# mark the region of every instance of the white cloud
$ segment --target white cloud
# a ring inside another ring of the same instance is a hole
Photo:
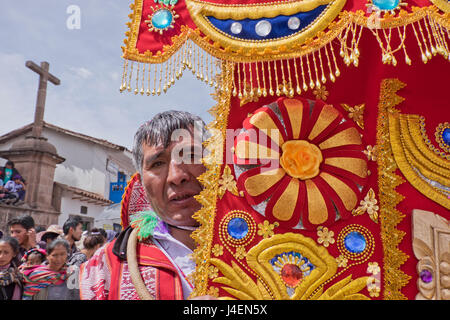
[[[112,80],[114,81],[118,81],[120,78],[120,76],[118,72],[111,72],[110,75]]]
[[[90,78],[93,74],[89,69],[82,67],[71,67],[69,70],[73,72],[76,75],[81,78],[86,79]]]

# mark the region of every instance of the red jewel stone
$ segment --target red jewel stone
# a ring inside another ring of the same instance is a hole
[[[283,280],[288,286],[293,287],[297,286],[302,279],[302,272],[300,268],[296,265],[292,264],[285,264],[281,270],[281,276]]]

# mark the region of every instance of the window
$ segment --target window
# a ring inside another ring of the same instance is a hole
[[[88,210],[89,209],[85,206],[81,206],[80,209],[80,213],[83,214],[87,214]]]

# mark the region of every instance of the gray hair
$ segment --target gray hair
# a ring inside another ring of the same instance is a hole
[[[205,141],[209,136],[204,121],[199,117],[188,112],[172,110],[156,114],[152,120],[146,122],[140,126],[135,135],[132,152],[133,156],[134,164],[139,173],[142,174],[143,154],[142,149],[143,143],[149,146],[154,146],[161,145],[166,149],[172,141],[172,134],[179,129],[186,129],[192,134],[194,134],[193,130],[200,130],[202,141]]]

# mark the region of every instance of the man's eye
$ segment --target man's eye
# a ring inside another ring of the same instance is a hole
[[[163,162],[161,161],[154,161],[156,162],[152,163],[151,168],[156,168],[161,166],[162,164],[163,166]]]

